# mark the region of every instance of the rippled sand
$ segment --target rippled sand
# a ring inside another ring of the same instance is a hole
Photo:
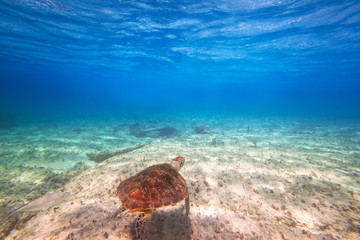
[[[37,191],[34,198],[60,189],[71,192],[70,200],[39,213],[15,215],[8,219],[2,228],[6,239],[121,239],[133,239],[136,213],[127,212],[113,220],[110,216],[121,205],[115,194],[116,186],[123,180],[150,165],[167,162],[179,155],[185,157],[186,162],[181,172],[189,187],[191,205],[189,219],[182,219],[185,213],[184,202],[155,211],[151,228],[154,239],[350,239],[360,239],[360,204],[359,200],[360,160],[360,124],[354,122],[301,120],[296,119],[216,118],[185,117],[181,118],[160,118],[114,121],[104,123],[94,122],[90,123],[84,122],[74,125],[45,126],[31,130],[27,129],[18,129],[9,134],[2,132],[2,139],[5,135],[8,142],[2,144],[1,155],[7,162],[2,162],[2,171],[7,168],[8,173],[2,177],[2,186],[12,186],[16,191],[1,190],[2,208],[6,210],[21,205],[16,199],[27,200],[32,193],[31,187]],[[145,128],[169,125],[178,129],[179,135],[171,138],[139,138],[129,135],[129,126],[136,122]],[[143,142],[146,146],[132,152],[110,158],[99,164],[88,159],[85,153],[135,145]],[[207,125],[212,132],[208,134],[196,134],[194,128],[200,124]],[[41,158],[40,147],[47,149],[49,156]],[[33,146],[34,150],[27,155],[14,151],[27,151]],[[10,154],[20,157],[12,162]],[[28,161],[22,161],[20,156],[28,156]],[[26,142],[29,138],[38,139],[32,143]],[[56,176],[62,180],[57,182],[52,179]],[[25,183],[26,188],[18,188]]]

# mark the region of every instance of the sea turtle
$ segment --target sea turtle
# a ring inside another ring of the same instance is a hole
[[[117,194],[123,205],[112,215],[115,217],[125,210],[137,211],[140,212],[136,220],[135,226],[137,238],[139,240],[146,240],[150,238],[150,232],[149,234],[152,214],[153,210],[159,208],[171,205],[181,201],[185,199],[186,211],[186,219],[188,216],[190,207],[188,189],[185,180],[178,172],[186,160],[182,157],[177,157],[169,164],[160,164],[151,166],[145,169],[133,176],[121,182],[117,188]]]

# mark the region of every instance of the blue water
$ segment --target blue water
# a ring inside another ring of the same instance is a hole
[[[327,118],[360,118],[360,5],[359,1],[273,0],[248,1],[242,0],[190,1],[110,1],[0,0],[0,110],[17,118],[46,116],[61,117],[95,116],[139,112],[152,113],[229,114],[272,116],[311,116]]]
[[[155,239],[360,239],[359,213],[360,209],[360,0],[64,0],[0,0],[0,239],[97,239],[102,235],[106,238],[134,239],[134,218],[128,213],[116,219],[109,217],[121,205],[115,190],[122,180],[151,165],[168,162],[176,156],[184,156],[187,162],[181,172],[188,185],[191,202],[190,221],[183,220],[182,211],[158,211],[154,216]],[[45,195],[60,191],[71,192],[71,200],[58,207],[29,215],[14,214],[5,219],[6,213]]]

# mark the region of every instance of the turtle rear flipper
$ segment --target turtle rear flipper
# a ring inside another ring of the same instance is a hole
[[[116,210],[111,216],[111,218],[115,218],[116,217],[125,211],[127,209],[123,206],[122,206]]]
[[[141,212],[138,217],[137,217],[135,226],[137,238],[137,240],[150,240],[150,228],[152,215],[152,211],[148,211],[146,212]]]
[[[184,219],[186,220],[188,218],[190,210],[190,202],[189,197],[188,195],[185,199],[185,205],[186,209],[185,218]]]

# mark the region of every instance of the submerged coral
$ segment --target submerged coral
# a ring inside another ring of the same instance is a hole
[[[112,157],[130,152],[143,147],[146,145],[144,144],[139,144],[141,145],[137,145],[124,148],[108,150],[96,153],[89,153],[85,154],[89,157],[89,159],[97,162],[101,162],[111,157]]]
[[[158,136],[161,137],[171,137],[176,136],[178,135],[178,131],[173,127],[169,126],[167,126],[157,129],[158,133]]]
[[[150,137],[154,138],[163,137],[173,137],[178,135],[178,131],[173,127],[169,126],[160,127],[156,128],[145,128],[140,125],[140,124],[137,123],[132,125],[129,128],[130,135],[132,135],[136,137]]]
[[[202,125],[197,125],[195,128],[195,133],[198,134],[210,134],[211,132],[210,127],[206,125],[204,125],[200,124]]]

